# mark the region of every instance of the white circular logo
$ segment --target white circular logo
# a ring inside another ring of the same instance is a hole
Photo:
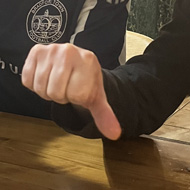
[[[65,30],[67,23],[68,16],[67,11],[64,5],[58,0],[41,0],[36,4],[32,7],[27,17],[26,26],[27,32],[30,39],[37,43],[45,44],[49,44],[55,42],[61,38],[65,31]]]

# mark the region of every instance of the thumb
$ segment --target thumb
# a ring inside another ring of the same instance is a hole
[[[120,125],[112,109],[108,103],[106,99],[99,101],[98,100],[90,110],[91,113],[97,126],[99,130],[103,135],[109,139],[113,140],[117,140],[121,135],[122,130],[121,129]]]

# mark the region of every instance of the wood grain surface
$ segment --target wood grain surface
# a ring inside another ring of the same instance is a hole
[[[86,139],[65,133],[62,129],[56,126],[53,122],[10,114],[0,113],[0,189],[5,190],[186,190],[190,189],[190,147],[188,143],[183,143],[174,140],[172,141],[165,139],[156,139],[146,136],[125,141],[112,142],[107,140],[95,139],[97,140]]]
[[[154,137],[158,137],[165,138],[172,140],[174,139],[175,140],[181,141],[181,143],[190,143],[190,97],[187,97],[171,116],[168,119],[164,124],[162,127],[152,134]]]

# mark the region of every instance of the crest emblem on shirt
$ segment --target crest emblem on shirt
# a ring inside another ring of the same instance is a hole
[[[64,5],[58,0],[41,0],[33,6],[28,14],[26,24],[27,33],[30,39],[35,42],[38,43],[45,44],[49,44],[58,41],[62,36],[64,34],[67,23],[68,16],[67,11]]]

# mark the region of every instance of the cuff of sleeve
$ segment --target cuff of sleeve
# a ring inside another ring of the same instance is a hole
[[[83,114],[81,109],[80,108],[80,112],[76,109],[70,103],[65,105],[58,104],[54,102],[52,104],[52,120],[59,126],[69,133],[76,135],[81,136],[85,138],[103,138],[103,136],[98,130],[90,113],[90,112]],[[87,118],[84,118],[84,114],[85,116]],[[87,112],[86,109],[85,112]]]
[[[121,138],[124,139],[139,136],[140,132],[138,128],[137,104],[134,94],[133,90],[127,77],[126,76],[126,72],[123,72],[123,69],[119,69],[123,66],[121,66],[116,69],[112,71],[111,71],[104,69],[103,72],[104,87],[106,94],[108,103],[109,103],[119,122],[122,129],[122,134]]]

